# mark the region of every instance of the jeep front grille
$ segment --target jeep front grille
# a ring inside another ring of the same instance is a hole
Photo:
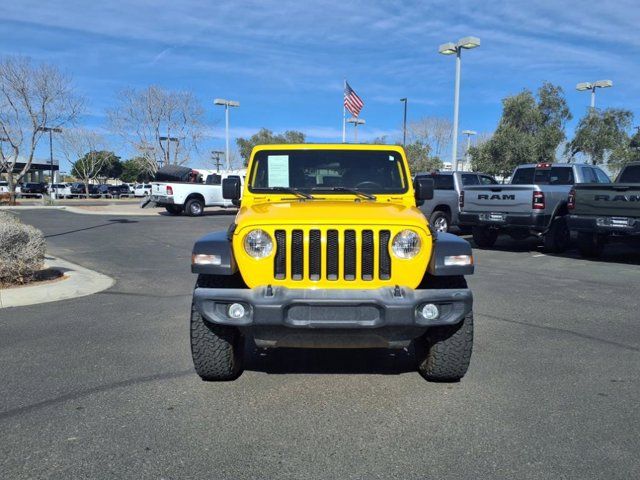
[[[295,281],[307,279],[313,282],[322,280],[335,281],[341,279],[345,281],[354,281],[359,277],[363,281],[380,280],[389,280],[391,276],[391,259],[389,252],[390,230],[375,231],[370,229],[356,230],[350,229],[342,231],[335,229],[294,229],[289,232],[279,229],[274,232],[276,247],[274,259],[274,278],[281,281],[289,277]]]

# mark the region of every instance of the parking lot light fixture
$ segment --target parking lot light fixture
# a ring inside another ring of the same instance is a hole
[[[358,117],[349,117],[351,118],[347,119],[347,123],[350,123],[354,125],[354,143],[358,143],[358,125],[363,125],[366,123],[365,120]]]
[[[62,129],[58,127],[50,127],[42,126],[37,128],[37,131],[44,132],[49,132],[50,154],[50,191],[53,192],[54,176],[53,164],[52,141],[52,133],[61,133]]]
[[[225,145],[226,147],[225,152],[226,167],[227,171],[230,170],[230,158],[229,135],[229,107],[238,107],[241,105],[238,101],[216,98],[214,101],[214,105],[225,106]]]
[[[460,38],[457,43],[449,42],[443,44],[439,46],[439,53],[445,55],[456,55],[456,68],[454,92],[454,113],[452,139],[452,150],[451,154],[452,162],[452,168],[455,172],[458,168],[457,153],[458,137],[459,98],[460,84],[461,56],[462,49],[472,49],[480,46],[480,39],[472,36]]]
[[[600,80],[593,82],[581,82],[576,85],[576,90],[581,91],[591,91],[591,99],[590,108],[595,110],[595,94],[597,88],[608,88],[613,86],[612,80]]]

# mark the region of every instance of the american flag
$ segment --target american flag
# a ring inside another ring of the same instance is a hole
[[[344,105],[347,110],[357,118],[364,105],[363,101],[361,99],[345,80],[344,97]]]

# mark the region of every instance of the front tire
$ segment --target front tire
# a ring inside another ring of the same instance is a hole
[[[560,216],[555,218],[552,222],[548,232],[544,236],[544,247],[546,251],[553,253],[562,253],[570,246],[570,231],[568,227],[566,216]]]
[[[203,381],[224,381],[235,380],[242,372],[243,366],[242,337],[237,328],[223,325],[216,325],[205,321],[193,304],[191,310],[191,325],[190,332],[192,357],[196,372]]]
[[[472,354],[473,340],[473,315],[470,311],[462,321],[455,325],[433,327],[428,330],[423,338],[427,354],[419,361],[418,370],[427,381],[446,382],[459,381],[467,372]]]
[[[438,232],[446,233],[449,231],[451,224],[451,220],[449,216],[446,212],[438,210],[433,212],[430,217],[430,224],[432,229]]]
[[[498,231],[489,227],[477,226],[472,227],[472,234],[475,245],[481,248],[491,248],[495,243],[497,239],[498,235]]]
[[[578,232],[577,241],[578,249],[582,257],[587,258],[598,258],[603,252],[606,241],[604,237],[595,233],[585,232]]]

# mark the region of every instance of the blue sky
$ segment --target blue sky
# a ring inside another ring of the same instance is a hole
[[[90,127],[105,127],[104,110],[112,105],[118,90],[128,86],[145,87],[153,83],[170,89],[193,90],[207,108],[206,121],[211,130],[202,151],[224,147],[223,111],[211,103],[216,96],[240,100],[241,108],[232,110],[232,137],[250,135],[263,126],[278,131],[293,129],[304,131],[309,139],[324,142],[341,140],[342,82],[344,76],[366,103],[361,115],[368,123],[359,133],[364,141],[380,135],[399,136],[402,116],[401,97],[409,97],[409,119],[425,116],[452,117],[454,59],[437,54],[438,45],[470,34],[481,38],[482,47],[463,53],[460,127],[489,133],[495,128],[501,109],[500,100],[525,88],[536,89],[545,79],[563,87],[575,118],[569,126],[569,134],[589,103],[589,94],[575,91],[576,82],[612,78],[615,87],[598,92],[597,105],[630,108],[639,121],[640,73],[640,8],[635,1],[597,2],[517,1],[333,1],[313,2],[282,0],[243,1],[143,0],[89,2],[77,0],[24,1],[5,3],[0,11],[0,54],[23,55],[56,64],[72,75],[89,108],[83,122]],[[46,144],[37,153],[46,157]]]

